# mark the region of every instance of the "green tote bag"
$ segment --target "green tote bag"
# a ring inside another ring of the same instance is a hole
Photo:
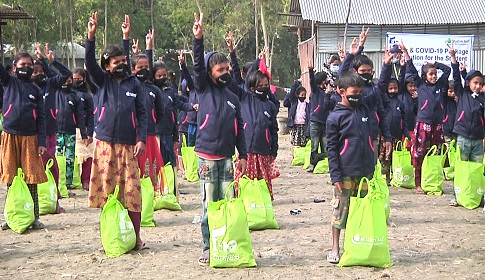
[[[444,184],[443,167],[445,162],[446,156],[442,147],[441,154],[435,155],[437,150],[437,146],[433,145],[428,152],[425,157],[422,165],[421,186],[423,190],[426,194],[433,195],[442,195],[443,185]]]
[[[454,178],[454,186],[457,203],[467,209],[474,209],[478,207],[482,201],[485,187],[484,164],[480,162],[462,161],[460,157],[460,150],[458,146],[457,151],[457,157],[454,163],[456,173],[461,175]]]
[[[415,187],[414,174],[414,168],[411,162],[411,153],[405,148],[406,144],[399,141],[396,145],[396,147],[392,154],[392,174],[391,185],[395,187],[401,187],[405,188],[414,189]]]
[[[11,185],[8,189],[4,210],[4,217],[10,228],[13,231],[19,234],[23,233],[28,228],[31,226],[35,219],[34,212],[34,203],[32,197],[25,181],[24,180],[24,174],[21,168],[18,168],[18,174],[14,178]]]
[[[40,215],[56,213],[58,195],[55,180],[50,170],[53,165],[53,159],[49,159],[47,163],[45,172],[48,179],[46,183],[38,184],[38,191],[39,211]]]

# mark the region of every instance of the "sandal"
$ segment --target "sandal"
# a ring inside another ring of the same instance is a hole
[[[41,222],[39,220],[35,220],[33,224],[32,225],[32,229],[44,229],[45,227],[45,225]]]
[[[332,264],[338,264],[340,260],[340,254],[332,252],[331,251],[328,255],[327,253],[327,262],[331,263]]]
[[[210,256],[208,251],[204,252],[203,253],[199,258],[198,261],[199,265],[204,266],[208,266],[210,261]]]
[[[58,214],[64,213],[66,212],[64,208],[60,206],[59,202],[57,202],[56,209],[55,213]]]
[[[453,207],[457,207],[458,205],[457,201],[453,199],[451,200],[450,201],[448,205]]]
[[[7,222],[5,222],[1,224],[1,229],[4,230],[10,229],[10,228]]]

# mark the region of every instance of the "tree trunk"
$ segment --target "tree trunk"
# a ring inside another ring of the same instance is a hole
[[[271,45],[271,49],[270,53],[268,57],[269,61],[268,68],[269,72],[272,73],[272,62],[274,46],[275,37],[277,36],[277,35],[276,31],[274,35],[273,33]]]
[[[265,21],[264,12],[264,6],[263,8],[264,2],[265,1],[261,0],[260,5],[261,27],[262,27],[264,43],[264,49],[268,48],[269,46],[267,30]],[[266,65],[269,65],[269,55],[267,55],[266,58]]]
[[[255,35],[255,57],[258,57],[259,53],[259,35],[258,16],[258,1],[256,0],[254,0],[254,17],[255,23],[254,21]]]
[[[70,68],[70,69],[74,69],[72,68],[76,67],[76,58],[74,42],[73,20],[74,14],[74,6],[72,2],[72,0],[69,0],[70,14],[70,28],[71,46],[72,64]]]
[[[105,18],[104,35],[104,46],[108,45],[107,44],[107,34],[108,22],[108,18],[107,20],[108,16],[107,17],[108,9],[108,0],[105,0],[105,8],[104,6],[105,14]]]
[[[346,20],[344,32],[344,41],[343,43],[344,51],[346,47],[347,37],[348,26],[349,18],[351,10],[351,6],[352,0],[349,0],[348,4],[348,8],[346,18]]]

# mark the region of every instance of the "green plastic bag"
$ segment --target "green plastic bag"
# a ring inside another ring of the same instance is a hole
[[[313,171],[314,174],[324,174],[329,173],[329,165],[328,158],[326,158],[324,159],[319,161],[315,167]]]
[[[154,188],[150,176],[145,178],[141,178],[140,182],[141,186],[142,203],[141,224],[142,227],[155,227],[154,218]]]
[[[56,158],[59,170],[59,189],[62,197],[64,198],[68,198],[68,192],[66,184],[66,157],[64,156],[56,155]],[[72,186],[76,189],[82,189],[82,185],[80,175],[80,168],[79,166],[77,156],[74,161],[74,165],[73,176]]]
[[[260,180],[256,179],[252,180],[246,176],[244,176],[239,179],[238,188],[239,186],[239,196],[243,201],[247,215],[248,224],[250,230],[279,229],[277,221],[275,220],[273,207],[270,193],[265,180],[264,179]]]
[[[483,198],[485,186],[485,177],[483,176],[484,170],[484,164],[479,162],[462,161],[460,157],[460,149],[458,146],[457,151],[457,157],[455,163],[455,171],[461,175],[454,178],[454,186],[457,203],[462,206],[468,209],[474,209],[479,206]]]
[[[311,141],[308,141],[305,147],[293,147],[293,159],[291,165],[294,166],[304,165],[305,163],[305,159],[308,158],[308,168],[310,163],[311,145]]]
[[[414,177],[414,168],[411,162],[411,153],[405,148],[406,144],[399,141],[396,145],[396,147],[392,154],[392,168],[391,166],[392,174],[391,185],[395,187],[400,187],[412,189],[416,188]]]
[[[185,170],[185,174],[187,181],[192,182],[198,182],[199,180],[198,169],[198,158],[195,152],[195,147],[183,147],[181,148],[182,158]]]
[[[379,160],[378,161],[375,168],[375,170],[373,176],[374,177],[370,180],[370,184],[372,184],[373,189],[377,190],[377,191],[382,193],[385,195],[384,202],[384,208],[386,216],[386,222],[389,220],[391,207],[390,209],[390,192],[388,187],[386,181],[382,175],[382,166]]]
[[[128,214],[128,212],[117,198],[119,191],[119,186],[116,186],[114,193],[109,195],[106,203],[103,208],[101,215],[100,222],[101,240],[106,256],[110,258],[115,258],[120,256],[133,249],[136,245],[136,236],[133,224]]]
[[[181,211],[182,209],[178,202],[178,201],[174,193],[175,191],[175,177],[172,166],[169,162],[160,170],[159,177],[159,182],[163,182],[164,189],[160,195],[155,196],[154,201],[154,210],[166,209],[176,211]]]
[[[373,188],[368,179],[364,177],[360,183],[357,197],[350,197],[350,203],[344,242],[344,252],[338,265],[339,267],[348,266],[366,266],[386,268],[392,266],[389,249],[388,240],[388,234],[384,208],[385,198],[385,194]],[[364,198],[360,198],[360,192],[364,181],[367,181],[369,192]]]
[[[442,147],[440,155],[435,155],[437,150],[437,146],[433,145],[428,152],[425,157],[422,165],[421,186],[423,190],[426,194],[433,195],[442,195],[443,185],[444,184],[443,167],[445,162],[446,156]]]
[[[48,214],[56,213],[58,195],[57,192],[57,187],[53,176],[50,170],[53,165],[53,159],[49,159],[46,165],[45,173],[47,177],[48,181],[44,183],[38,185],[38,192],[39,210],[39,214],[41,215]]]
[[[242,198],[227,199],[227,195],[234,185],[234,181],[228,188],[225,195],[225,199],[215,202],[209,202],[207,210],[208,218],[208,223],[210,234],[210,267],[253,267],[257,265],[253,256],[253,252],[246,213],[244,204]]]
[[[8,188],[7,197],[4,208],[4,217],[10,228],[15,232],[19,234],[23,233],[28,228],[31,226],[35,219],[34,212],[34,203],[27,185],[24,180],[24,174],[21,168],[18,168],[18,174],[14,178],[10,187]]]
[[[444,167],[443,170],[445,178],[445,180],[450,181],[454,179],[455,173],[456,150],[456,142],[457,141],[453,140],[448,144],[446,143],[444,144],[447,148],[446,154],[448,158],[449,166],[450,167]]]

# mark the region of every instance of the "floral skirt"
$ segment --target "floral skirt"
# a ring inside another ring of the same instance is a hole
[[[274,200],[273,195],[272,188],[272,184],[271,180],[280,176],[280,171],[275,162],[271,160],[271,155],[262,155],[258,154],[248,153],[247,166],[245,175],[252,179],[265,180],[271,195],[272,200]],[[237,167],[234,176],[236,180],[243,176]],[[236,166],[240,165],[239,164],[239,158],[236,163]]]
[[[431,146],[436,145],[438,148],[438,152],[440,151],[442,143],[444,143],[444,139],[443,132],[441,124],[429,124],[417,122],[414,132],[415,136],[411,150],[412,160],[413,166],[420,169],[423,161],[426,154],[429,150]]]

